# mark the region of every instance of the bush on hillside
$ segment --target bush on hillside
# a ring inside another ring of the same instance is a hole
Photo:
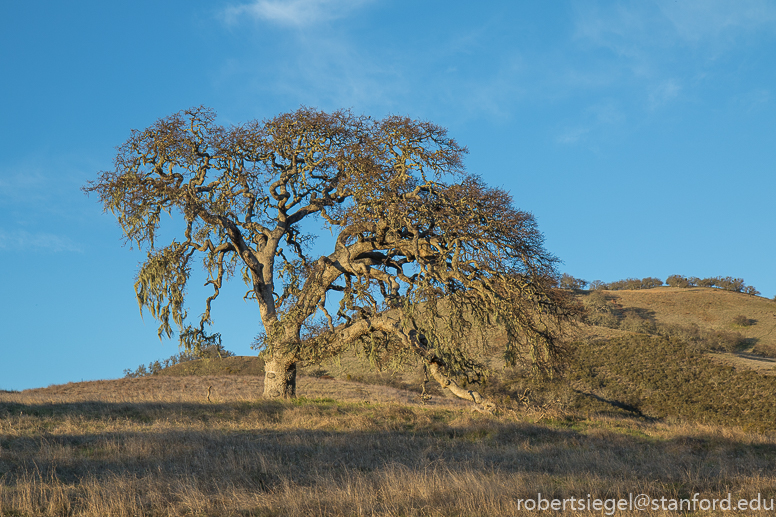
[[[639,333],[656,334],[656,325],[651,315],[640,309],[632,308],[621,308],[617,306],[612,298],[600,291],[591,291],[584,299],[582,303],[585,310],[584,322],[591,325],[617,329]]]
[[[776,358],[776,345],[763,343],[758,342],[751,351],[754,354],[769,358]]]
[[[619,324],[619,319],[610,298],[599,290],[589,292],[582,302],[585,309],[584,321],[591,325],[600,326],[610,328],[618,328]]]
[[[710,350],[715,351],[736,352],[748,346],[749,342],[744,336],[737,332],[722,330],[718,330],[714,331],[709,331],[705,337],[704,340]]]
[[[752,325],[756,322],[749,318],[744,315],[739,315],[733,318],[732,323],[734,326],[747,327]]]

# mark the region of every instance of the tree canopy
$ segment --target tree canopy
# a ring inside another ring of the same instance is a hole
[[[375,358],[419,356],[436,379],[458,395],[479,401],[479,393],[462,389],[455,379],[477,380],[486,372],[478,351],[490,345],[486,330],[497,324],[505,333],[504,357],[510,365],[524,360],[539,372],[552,372],[559,367],[563,348],[559,326],[574,311],[557,285],[556,259],[544,249],[543,240],[532,214],[514,208],[509,194],[464,171],[465,150],[439,126],[398,116],[378,120],[344,111],[328,113],[304,107],[268,120],[227,127],[216,124],[214,111],[203,106],[174,114],[132,134],[118,150],[114,166],[84,188],[98,195],[105,209],[115,214],[127,240],[148,251],[147,258],[138,271],[135,289],[138,303],[160,321],[159,335],[172,336],[174,325],[187,350],[214,344],[220,335],[209,333],[211,307],[225,281],[233,278],[247,285],[246,299],[255,301],[265,336],[265,397],[295,396],[296,364],[337,355],[350,346],[360,346]],[[204,266],[212,291],[197,325],[187,324],[185,288],[195,265]],[[163,213],[177,214],[182,222],[178,236],[167,243],[157,243]],[[335,236],[330,249],[322,250],[313,241],[318,229]]]

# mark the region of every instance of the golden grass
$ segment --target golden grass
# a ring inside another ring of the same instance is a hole
[[[577,407],[568,401],[496,416],[473,413],[465,403],[435,395],[429,405],[421,405],[417,391],[421,372],[412,366],[400,373],[371,373],[362,358],[348,357],[303,369],[298,392],[305,397],[294,401],[262,401],[263,383],[255,357],[188,362],[151,377],[67,384],[17,393],[0,392],[0,516],[44,515],[89,516],[187,515],[324,516],[355,515],[392,516],[509,516],[520,513],[520,498],[612,497],[646,493],[654,497],[686,498],[697,492],[703,497],[776,498],[776,435],[773,421],[745,429],[688,422],[675,417],[715,409],[697,403],[722,397],[717,388],[696,385],[719,380],[733,392],[753,385],[757,392],[740,398],[724,421],[734,421],[768,391],[772,378],[717,369],[703,357],[747,367],[744,360],[771,363],[739,354],[687,355],[687,364],[675,364],[681,350],[659,355],[660,339],[637,338],[652,345],[639,345],[631,332],[583,325],[578,331],[589,347],[603,350],[568,378],[567,393],[590,405]],[[737,315],[755,320],[754,325],[733,328],[762,347],[776,346],[776,305],[770,300],[712,289],[662,289],[608,292],[620,306],[640,309],[658,323],[730,330]],[[672,365],[679,375],[698,370],[698,379],[690,386],[707,394],[684,402],[692,391],[676,385],[664,396],[670,407],[641,385],[665,369],[658,365]],[[646,416],[638,419],[625,410],[596,413],[612,401],[630,403],[633,398]],[[654,420],[649,413],[666,407],[664,419]],[[603,512],[567,512],[562,515],[599,515]],[[616,515],[646,515],[659,513],[623,511]]]
[[[776,352],[776,303],[766,298],[712,288],[681,288],[661,287],[652,289],[636,290],[605,291],[606,295],[613,298],[615,303],[624,307],[641,309],[652,316],[657,323],[668,325],[686,325],[695,324],[705,329],[722,330],[733,330],[757,342],[756,347]],[[735,318],[742,315],[754,321],[750,326],[734,325]]]
[[[542,493],[544,497],[626,497],[629,492],[669,497],[710,496],[776,497],[776,435],[714,426],[702,426],[628,418],[576,417],[560,414],[538,421],[522,413],[498,416],[483,415],[442,400],[430,407],[404,401],[416,396],[385,387],[361,386],[374,401],[340,381],[302,378],[305,393],[327,398],[283,402],[259,400],[259,380],[246,377],[156,377],[74,384],[0,395],[0,515],[132,516],[137,515],[331,515],[475,515],[502,516],[518,514],[517,501]],[[204,402],[207,386],[213,386],[214,402]],[[349,397],[350,402],[332,399],[336,396]]]
[[[93,381],[66,384],[28,390],[15,393],[0,393],[0,403],[48,404],[98,401],[116,403],[152,402],[156,401],[206,403],[209,390],[211,403],[260,401],[263,390],[263,376],[233,375],[207,376],[175,376],[153,375],[141,378]],[[344,402],[392,403],[413,405],[421,403],[419,394],[382,385],[374,385],[307,376],[298,376],[298,392],[306,398],[332,397]],[[424,405],[432,407],[461,407],[467,404],[455,398],[434,397]]]

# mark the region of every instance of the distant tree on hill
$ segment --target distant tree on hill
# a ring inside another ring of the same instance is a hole
[[[667,278],[666,283],[669,287],[685,288],[692,287],[688,279],[680,275],[672,275]]]
[[[587,281],[580,279],[574,277],[565,273],[561,277],[559,285],[563,289],[584,289],[588,285]]]
[[[641,282],[641,289],[649,289],[663,286],[664,282],[661,279],[653,277],[645,277]]]
[[[646,277],[642,279],[630,278],[609,283],[605,283],[598,280],[591,283],[591,289],[617,290],[627,290],[650,289],[655,287],[659,287],[663,285],[663,281],[657,278],[650,277]]]
[[[742,278],[724,277],[710,277],[706,278],[690,277],[689,278],[679,275],[670,275],[666,281],[669,286],[674,287],[686,288],[698,286],[699,287],[716,288],[753,295],[758,295],[761,293],[752,286],[747,286]]]
[[[705,287],[710,288],[715,287],[717,280],[716,278],[706,278],[702,279],[698,279],[695,281],[695,285],[699,287]]]
[[[265,391],[267,397],[295,396],[297,363],[321,361],[357,343],[374,361],[410,355],[421,359],[433,377],[457,396],[480,401],[479,393],[463,388],[455,379],[478,381],[487,369],[471,347],[492,345],[484,330],[496,322],[506,331],[505,360],[511,364],[525,360],[538,372],[552,372],[560,366],[564,348],[560,325],[575,312],[568,295],[557,289],[556,259],[543,248],[543,238],[531,214],[515,209],[508,194],[465,172],[462,160],[465,151],[440,126],[396,116],[375,120],[341,111],[330,114],[305,108],[264,121],[229,127],[216,125],[214,111],[199,107],[161,119],[145,130],[135,131],[119,149],[114,166],[84,189],[98,195],[105,209],[116,215],[126,238],[149,251],[134,284],[138,303],[160,321],[159,334],[171,336],[175,324],[184,349],[197,349],[220,342],[220,336],[206,331],[211,322],[211,305],[219,295],[224,281],[234,278],[246,283],[246,298],[255,300],[264,331]],[[188,325],[184,296],[193,265],[203,265],[211,290],[198,325]],[[327,251],[317,251],[309,231],[322,227],[335,238]],[[177,234],[159,232],[163,211],[175,215],[181,228]]]

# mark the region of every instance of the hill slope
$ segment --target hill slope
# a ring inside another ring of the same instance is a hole
[[[607,298],[613,312],[620,321],[619,329],[627,332],[633,330],[649,333],[662,333],[666,330],[687,329],[699,333],[723,335],[739,335],[743,339],[742,346],[733,353],[715,353],[716,358],[736,366],[770,372],[774,371],[776,352],[776,302],[765,298],[711,288],[679,288],[661,287],[647,290],[583,291],[577,296],[584,305],[597,293]],[[602,332],[600,327],[586,328],[584,335],[588,337]],[[614,333],[603,331],[604,337],[618,337],[623,333]],[[737,320],[747,320],[745,325],[737,324]],[[640,327],[640,320],[646,324]]]
[[[776,302],[765,298],[713,288],[681,288],[662,287],[653,289],[639,290],[604,291],[623,307],[642,310],[650,315],[658,323],[670,325],[684,325],[695,324],[701,327],[719,330],[736,330],[746,337],[757,341],[756,345],[776,352]],[[733,323],[734,318],[742,315],[750,320],[750,326],[740,326]]]
[[[775,490],[776,435],[708,425],[687,425],[622,415],[540,415],[531,411],[486,415],[455,407],[425,406],[394,400],[388,403],[343,402],[330,398],[287,401],[263,400],[259,397],[261,379],[254,376],[180,377],[156,375],[144,378],[70,384],[0,396],[0,515],[74,515],[93,517],[108,515],[170,515],[317,516],[348,515],[398,516],[455,515],[501,517],[523,514],[520,503],[541,493],[544,498],[626,498],[629,492],[686,500],[696,493],[706,498],[756,499],[760,493],[772,509]],[[342,380],[300,378],[305,391],[329,389],[328,396],[341,396]],[[563,515],[602,514],[587,508]],[[617,515],[636,516],[644,512],[625,510]],[[210,403],[205,399],[208,386],[213,388]]]

